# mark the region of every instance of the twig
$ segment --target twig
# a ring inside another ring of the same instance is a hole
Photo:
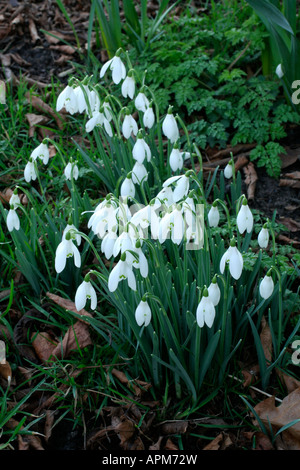
[[[249,388],[251,388],[253,390],[265,395],[266,396],[270,398],[273,396],[255,387],[250,385]],[[244,382],[242,380],[232,375],[228,375],[229,377],[234,379],[235,380],[240,382],[240,383]],[[282,403],[282,400],[276,397],[274,397],[276,401]]]

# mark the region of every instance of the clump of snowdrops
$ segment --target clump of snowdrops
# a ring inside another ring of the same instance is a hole
[[[174,115],[170,106],[167,115],[160,116],[155,97],[145,83],[146,74],[139,78],[124,51],[119,50],[114,57],[103,65],[99,77],[86,77],[82,82],[73,77],[57,99],[56,111],[64,109],[74,117],[78,114],[85,115],[85,132],[95,138],[97,152],[96,156],[76,144],[83,162],[93,170],[96,179],[105,185],[107,194],[99,199],[92,212],[76,213],[76,207],[66,223],[52,264],[58,276],[65,270],[67,263],[82,273],[73,297],[78,311],[84,308],[94,311],[91,324],[128,365],[133,376],[141,376],[158,388],[173,384],[178,397],[187,392],[195,402],[204,385],[215,387],[223,383],[235,355],[241,352],[249,330],[253,332],[265,385],[273,367],[283,358],[287,341],[283,334],[285,322],[283,300],[288,281],[276,263],[274,230],[268,220],[255,232],[253,216],[245,196],[239,192],[233,160],[219,173],[230,183],[232,201],[213,197],[214,180],[208,188],[203,179],[201,155],[190,140],[184,124],[178,115]],[[38,164],[49,164],[48,138],[32,151],[24,172],[25,181],[29,183],[38,179]],[[267,365],[259,341],[259,329],[263,315],[271,325],[274,361]],[[11,200],[6,222],[9,232],[20,229],[18,194],[16,190]],[[98,264],[92,269],[84,269],[80,252],[82,238],[89,244]],[[75,185],[79,175],[78,161],[65,162],[64,177]],[[107,306],[114,307],[117,321],[107,320],[104,312],[98,309],[98,298],[107,299]],[[267,250],[273,252],[271,265],[267,270],[262,262],[262,253]],[[258,231],[258,249],[255,253],[249,246]],[[73,224],[74,213],[76,220],[85,219],[85,230]],[[188,144],[181,149],[183,135]],[[244,265],[250,254],[252,262]]]

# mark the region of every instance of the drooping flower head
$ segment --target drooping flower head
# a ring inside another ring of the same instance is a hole
[[[237,226],[240,233],[243,234],[246,230],[249,234],[252,230],[254,221],[253,220],[253,216],[248,204],[247,200],[244,196],[243,201],[241,207],[237,216]]]
[[[228,249],[223,255],[220,262],[220,272],[223,273],[225,269],[226,264],[228,263],[229,265],[229,270],[231,275],[235,280],[239,279],[242,273],[243,267],[243,258],[241,254],[237,248],[234,239],[232,239],[230,243],[230,245]]]
[[[262,298],[266,300],[267,299],[271,296],[274,290],[274,282],[272,278],[271,273],[272,269],[270,269],[262,280],[260,284],[259,291]]]
[[[125,66],[119,56],[121,52],[120,48],[114,57],[106,62],[102,67],[100,71],[100,78],[103,78],[107,70],[111,70],[112,74],[112,79],[115,84],[119,84],[122,79],[125,79],[126,75],[126,70]]]
[[[144,325],[145,327],[149,325],[152,317],[152,315],[150,307],[146,299],[142,299],[136,309],[135,313],[135,317],[136,321],[139,326],[143,326]]]
[[[75,297],[75,305],[77,310],[79,311],[84,308],[88,299],[92,302],[90,304],[92,311],[93,309],[94,311],[97,306],[97,297],[96,292],[90,281],[90,276],[91,275],[87,274],[82,282],[77,289]]]
[[[203,295],[199,304],[198,305],[196,313],[196,319],[199,327],[202,328],[205,324],[210,328],[212,327],[215,316],[215,309],[214,305],[210,296],[209,295],[208,290],[205,286],[204,290]]]
[[[172,112],[172,107],[169,107],[168,112],[163,122],[162,127],[163,132],[165,136],[169,139],[171,143],[175,143],[179,138],[179,131],[177,123],[175,118]]]

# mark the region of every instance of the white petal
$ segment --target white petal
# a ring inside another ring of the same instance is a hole
[[[106,62],[105,63],[102,67],[100,71],[100,78],[104,78],[103,77],[105,74],[107,70],[110,66],[113,60],[114,59],[111,59]]]
[[[83,282],[78,288],[76,292],[75,299],[75,305],[77,310],[79,311],[85,307],[86,301],[86,284],[87,284],[84,280]]]

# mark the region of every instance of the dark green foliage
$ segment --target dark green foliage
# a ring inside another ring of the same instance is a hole
[[[168,23],[164,25],[164,33],[141,54],[137,54],[135,49],[130,50],[131,59],[141,73],[146,71],[146,82],[154,93],[161,112],[165,113],[171,103],[174,108],[174,112],[178,112],[187,125],[192,141],[200,148],[219,146],[224,147],[228,144],[256,143],[261,145],[282,139],[286,134],[286,125],[291,122],[299,122],[299,115],[290,108],[281,94],[280,84],[277,79],[271,80],[259,75],[260,57],[266,33],[257,23],[257,19],[250,8],[246,5],[236,13],[237,3],[224,2],[224,5],[213,6],[209,15],[197,16],[190,12],[186,12],[179,18],[170,18]],[[272,161],[268,166],[268,174],[278,175],[278,157],[272,157]],[[278,156],[277,147],[270,146],[272,154]]]

